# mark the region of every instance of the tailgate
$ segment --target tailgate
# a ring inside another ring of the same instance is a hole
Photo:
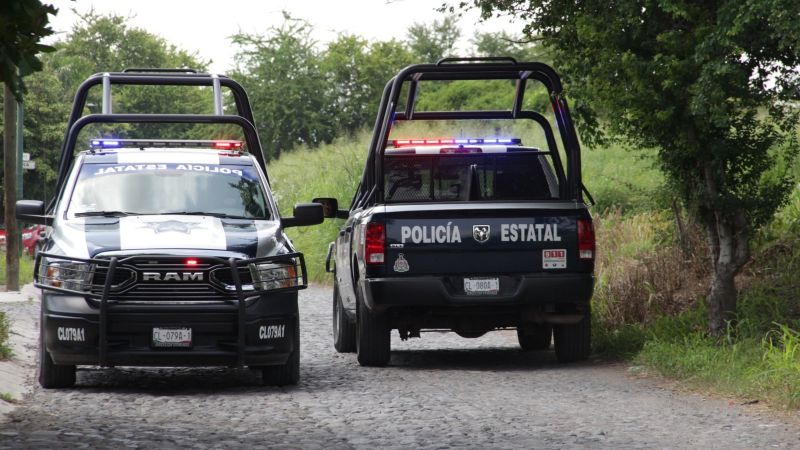
[[[593,261],[578,259],[577,219],[590,219],[586,209],[557,210],[527,209],[499,210],[472,208],[460,210],[393,211],[388,207],[384,218],[386,226],[386,274],[395,276],[474,274],[524,274],[548,272],[592,272]]]

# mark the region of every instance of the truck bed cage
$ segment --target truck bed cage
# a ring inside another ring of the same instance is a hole
[[[563,88],[559,76],[549,65],[537,62],[518,62],[512,57],[491,57],[487,58],[444,58],[433,64],[417,64],[404,68],[386,84],[374,126],[367,159],[361,185],[352,206],[362,206],[370,202],[379,203],[383,202],[383,168],[381,162],[393,123],[398,120],[456,120],[529,119],[538,122],[544,131],[546,140],[551,151],[562,200],[570,199],[577,202],[583,202],[579,144],[566,101],[562,96]],[[428,80],[445,81],[470,80],[507,80],[516,81],[514,100],[509,110],[479,111],[415,111],[419,82]],[[567,159],[567,169],[565,173],[558,153],[554,133],[547,119],[538,112],[523,109],[523,102],[528,79],[542,83],[547,90]],[[408,83],[408,96],[403,110],[397,111],[402,89]]]
[[[55,192],[60,192],[66,181],[74,152],[77,136],[81,129],[90,123],[185,123],[230,124],[240,125],[244,130],[249,151],[256,159],[266,174],[266,164],[254,124],[254,118],[246,92],[237,82],[223,75],[197,73],[192,69],[169,69],[133,68],[120,72],[97,73],[91,76],[80,85],[76,93],[69,118],[59,160],[58,175]],[[212,97],[214,108],[214,114],[114,114],[112,107],[112,85],[163,86],[212,86]],[[102,114],[83,115],[90,89],[98,85],[102,85]],[[221,87],[227,87],[231,92],[236,110],[236,114],[224,115]]]

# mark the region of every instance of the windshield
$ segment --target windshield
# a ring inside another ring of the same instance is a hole
[[[255,168],[249,165],[195,164],[123,164],[85,163],[81,168],[68,209],[68,217],[76,217],[97,215],[176,214],[201,214],[240,218],[269,219],[270,215],[265,194]]]
[[[387,202],[464,201],[543,200],[557,198],[558,194],[557,182],[544,155],[538,152],[521,153],[460,155],[387,155],[384,160],[385,188],[385,198]]]

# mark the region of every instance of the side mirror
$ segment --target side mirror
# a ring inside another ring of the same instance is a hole
[[[322,205],[324,210],[324,218],[340,218],[347,219],[350,213],[346,210],[338,210],[338,202],[336,198],[315,198],[311,201]]]
[[[21,200],[16,202],[15,214],[17,219],[24,222],[46,225],[51,225],[54,216],[45,215],[45,206],[43,201],[35,200]]]
[[[320,224],[324,221],[323,206],[317,203],[302,203],[294,205],[293,213],[294,217],[281,219],[281,224],[284,228],[298,226],[303,226]]]

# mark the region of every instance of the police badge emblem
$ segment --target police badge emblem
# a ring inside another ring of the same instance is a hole
[[[479,243],[484,243],[489,240],[490,232],[490,225],[473,225],[473,239]]]
[[[401,272],[401,273],[409,271],[410,267],[407,260],[404,258],[404,254],[400,253],[394,264],[393,268],[395,272]]]

